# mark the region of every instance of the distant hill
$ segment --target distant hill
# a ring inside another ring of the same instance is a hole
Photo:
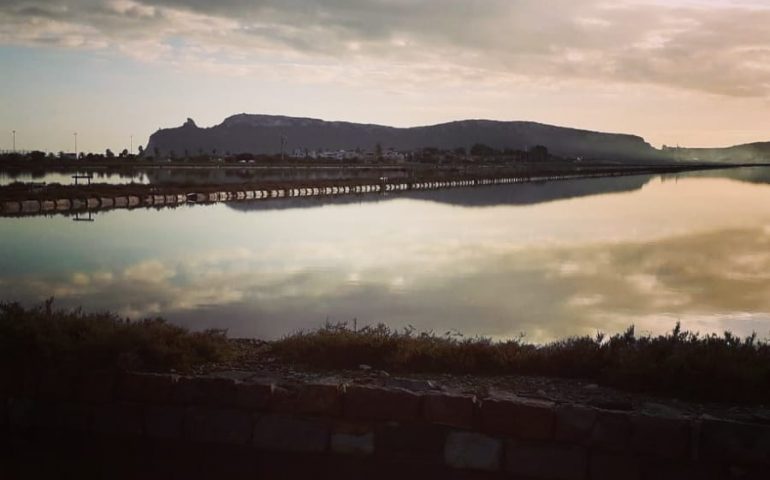
[[[627,161],[653,161],[665,159],[661,152],[645,142],[643,138],[634,135],[603,133],[520,121],[465,120],[430,126],[403,128],[344,122],[331,122],[315,119],[280,116],[239,114],[225,119],[221,124],[208,128],[199,128],[191,118],[180,127],[159,130],[150,136],[146,152],[150,155],[181,155],[239,153],[270,154],[281,153],[281,137],[286,138],[285,151],[290,152],[296,149],[355,150],[373,151],[378,143],[385,149],[392,148],[402,152],[431,147],[442,149],[468,148],[477,142],[498,149],[524,150],[537,145],[545,145],[554,155],[592,159]]]
[[[723,148],[670,148],[664,150],[666,154],[678,160],[691,161],[717,162],[740,163],[763,163],[770,162],[770,142],[759,142]]]

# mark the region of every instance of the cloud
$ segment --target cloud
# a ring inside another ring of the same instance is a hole
[[[575,334],[590,334],[599,330],[615,333],[633,324],[656,334],[670,329],[680,319],[684,327],[711,333],[729,329],[745,336],[755,329],[762,338],[770,334],[770,306],[770,235],[761,228],[738,228],[665,237],[654,241],[633,241],[521,248],[481,243],[470,249],[466,245],[439,242],[431,246],[397,245],[375,257],[352,244],[338,247],[339,258],[327,259],[326,251],[295,245],[267,250],[206,250],[183,258],[160,260],[146,259],[122,269],[49,275],[0,278],[7,296],[31,303],[54,295],[62,306],[115,311],[134,318],[160,315],[194,328],[228,328],[233,335],[275,338],[295,330],[318,327],[326,320],[349,321],[356,317],[361,325],[383,322],[396,328],[412,325],[421,330],[455,330],[468,335],[483,334],[505,339],[524,332],[531,341],[543,341]],[[301,267],[320,257],[329,260],[323,267]]]
[[[401,84],[408,88],[422,88],[432,82],[454,81],[466,84],[514,85],[518,82],[589,80],[625,84],[649,84],[729,96],[766,97],[770,92],[770,9],[754,2],[683,1],[667,2],[646,1],[560,0],[490,0],[481,2],[462,0],[228,0],[213,2],[198,0],[77,0],[61,1],[7,0],[0,9],[0,43],[38,46],[114,50],[147,62],[162,62],[178,68],[195,68],[237,75],[260,75],[269,78],[312,78],[330,82],[342,80],[364,84]]]

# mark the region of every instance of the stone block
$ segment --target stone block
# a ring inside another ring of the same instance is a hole
[[[632,430],[631,439],[631,448],[637,452],[663,458],[676,458],[683,459],[688,457],[690,445],[690,429],[689,420],[682,418],[671,418],[640,415],[631,417]]]
[[[233,405],[242,408],[256,410],[263,410],[268,408],[270,402],[273,388],[271,384],[257,383],[250,383],[236,382],[234,386],[235,390]]]
[[[145,408],[145,431],[148,437],[167,439],[173,439],[182,438],[184,431],[184,421],[186,414],[186,410],[184,407],[170,406],[150,406]]]
[[[120,376],[118,386],[118,397],[123,400],[142,403],[166,403],[171,402],[177,377],[173,375],[152,374],[129,372]]]
[[[503,450],[503,444],[500,439],[476,433],[462,432],[450,432],[447,438],[444,450],[444,459],[446,464],[453,468],[477,470],[494,472],[500,470]]]
[[[735,422],[710,418],[706,418],[702,422],[700,431],[699,456],[701,460],[725,461],[743,465],[759,464],[770,465],[770,426]]]
[[[537,439],[542,440],[549,439],[553,436],[555,415],[553,403],[549,402],[525,399],[490,399],[483,401],[481,408],[481,417],[484,430],[489,432],[515,436],[522,439]]]
[[[143,413],[140,405],[117,403],[113,404],[99,405],[94,407],[92,428],[95,432],[108,434],[127,435],[142,435],[143,431]]]
[[[719,480],[730,478],[748,480],[755,478],[760,478],[764,479],[768,478],[767,476],[755,477],[740,475],[735,475],[723,466],[719,465],[698,464],[689,462],[676,461],[658,462],[647,461],[644,466],[645,476],[645,480]]]
[[[554,436],[555,440],[574,443],[583,443],[589,441],[591,436],[592,431],[597,418],[597,412],[595,409],[574,405],[563,405],[556,408],[555,413],[555,429]]]
[[[383,425],[379,425],[375,431],[375,451],[377,455],[392,461],[404,461],[412,463],[426,463],[441,465],[444,461],[444,448],[447,435],[447,429],[441,426],[411,423],[399,424],[391,422]]]
[[[285,415],[272,414],[261,416],[255,423],[252,444],[259,449],[289,452],[316,453],[322,453],[326,451],[330,440],[330,424],[326,419],[310,418],[304,418]]]
[[[102,208],[112,208],[114,205],[114,201],[112,198],[106,197],[102,197],[98,200],[100,200],[100,204]]]
[[[117,372],[110,370],[99,370],[85,373],[83,377],[80,379],[77,397],[80,401],[98,403],[105,403],[115,400],[115,394],[118,379]]]
[[[428,394],[423,397],[423,415],[426,421],[432,423],[466,429],[472,429],[475,422],[475,397],[466,395],[455,395],[439,394]]]
[[[374,433],[369,427],[343,424],[335,426],[331,435],[330,446],[331,452],[336,454],[355,455],[370,455],[374,453]]]
[[[193,441],[202,442],[234,444],[247,444],[251,438],[254,419],[253,415],[239,410],[193,408],[188,410],[185,422],[185,429],[188,437]]]
[[[229,406],[234,404],[236,399],[236,384],[235,380],[229,378],[215,377],[180,377],[174,388],[174,401],[181,404],[194,405]]]
[[[628,455],[624,455],[599,452],[595,452],[591,455],[589,467],[589,478],[592,480],[616,480],[620,479],[627,480],[641,480],[642,476],[642,465],[639,458]]]
[[[628,450],[631,433],[631,422],[628,414],[606,411],[600,411],[597,416],[591,435],[590,445],[600,449],[610,451],[623,451]]]
[[[76,376],[69,372],[57,370],[46,370],[41,373],[39,379],[37,393],[37,397],[42,399],[63,401],[73,399],[75,395],[77,382]]]
[[[78,403],[67,402],[57,404],[55,408],[56,412],[56,427],[62,430],[67,431],[85,432],[91,428],[92,422],[92,409],[89,405]]]
[[[270,409],[277,412],[306,414],[311,415],[340,416],[342,409],[342,395],[337,384],[307,384],[294,386],[278,386],[273,389],[270,405]]]
[[[9,398],[7,405],[7,409],[8,423],[10,427],[20,429],[29,429],[38,426],[39,416],[39,402],[31,399]]]
[[[505,469],[510,474],[528,478],[547,480],[582,480],[586,477],[587,465],[587,451],[581,446],[569,446],[554,444],[542,444],[524,443],[514,440],[509,440],[506,445]]]
[[[356,385],[346,387],[344,404],[345,416],[352,419],[373,420],[388,420],[397,421],[416,420],[419,416],[420,411],[421,395],[402,389],[388,389]]]

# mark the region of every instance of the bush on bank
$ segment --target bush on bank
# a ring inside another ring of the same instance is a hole
[[[529,344],[520,339],[505,341],[416,332],[412,329],[394,330],[382,324],[353,331],[345,323],[329,325],[316,331],[296,333],[273,343],[272,351],[283,360],[325,368],[355,368],[362,363],[387,371],[403,372],[497,374],[529,374],[584,379],[635,391],[676,395],[686,398],[725,401],[770,401],[770,344],[753,336],[741,338],[730,333],[705,335],[681,330],[679,324],[668,334],[656,336],[649,335],[637,336],[633,327],[621,334],[573,337],[543,345]]]
[[[212,330],[201,332],[190,332],[183,328],[167,323],[161,319],[149,319],[138,321],[123,319],[112,313],[85,313],[81,310],[53,310],[51,298],[42,305],[27,309],[16,303],[0,303],[0,366],[40,369],[50,368],[79,369],[108,368],[162,370],[174,369],[184,371],[198,365],[226,360],[231,355],[231,348],[224,331]]]

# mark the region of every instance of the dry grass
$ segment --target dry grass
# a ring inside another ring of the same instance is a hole
[[[283,360],[323,368],[356,368],[360,363],[395,372],[424,372],[492,374],[530,374],[585,379],[630,390],[673,395],[693,399],[725,401],[770,401],[770,345],[753,337],[739,338],[727,332],[722,335],[704,335],[680,330],[679,325],[669,334],[657,336],[637,336],[632,327],[622,334],[607,337],[603,335],[574,337],[544,345],[528,344],[521,339],[497,342],[484,338],[463,338],[458,336],[418,333],[413,330],[393,330],[383,325],[353,331],[345,324],[333,324],[316,331],[296,333],[271,344],[273,352]]]
[[[190,332],[183,328],[169,324],[161,319],[149,319],[138,321],[130,321],[109,313],[88,314],[78,310],[67,311],[52,309],[52,299],[42,305],[27,309],[16,303],[0,303],[0,364],[11,367],[15,365],[36,368],[65,368],[80,369],[111,368],[185,371],[202,364],[227,360],[231,355],[231,347],[223,331]]]

